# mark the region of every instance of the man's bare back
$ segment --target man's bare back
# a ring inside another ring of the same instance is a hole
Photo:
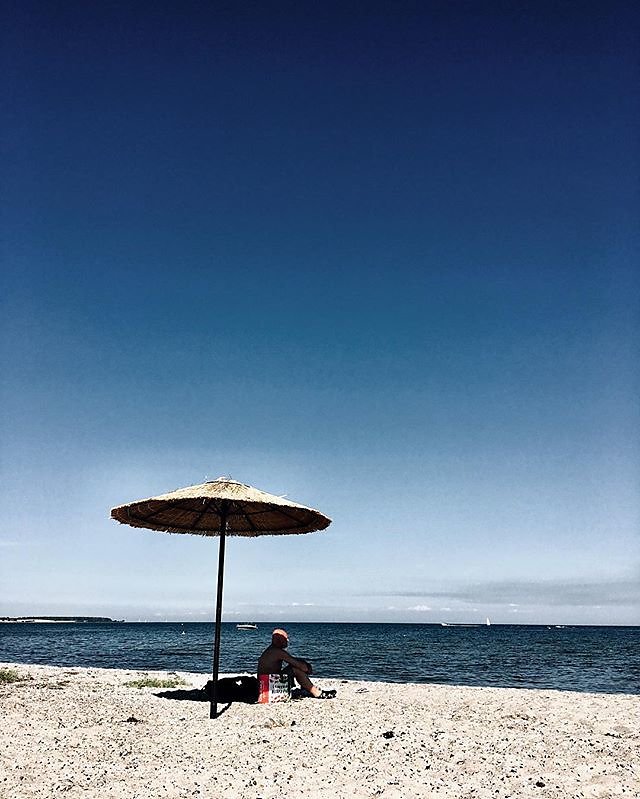
[[[263,674],[273,674],[283,672],[283,661],[294,667],[304,670],[304,664],[297,659],[291,656],[283,649],[272,644],[264,650],[258,661],[258,667],[257,671],[258,675]]]

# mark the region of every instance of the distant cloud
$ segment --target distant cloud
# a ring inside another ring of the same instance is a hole
[[[455,600],[476,605],[481,604],[506,605],[512,608],[534,605],[538,606],[607,607],[615,606],[632,607],[640,606],[640,578],[627,577],[619,580],[514,580],[474,583],[467,586],[435,591],[402,590],[385,592],[371,595],[394,597]],[[439,608],[444,611],[449,608]]]
[[[408,607],[407,610],[411,611],[424,612],[428,612],[432,610],[431,606],[425,605],[416,605],[414,606]]]

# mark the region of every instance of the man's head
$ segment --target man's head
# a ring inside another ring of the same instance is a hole
[[[274,646],[283,649],[287,647],[289,641],[287,632],[283,629],[277,628],[272,631],[272,646]]]

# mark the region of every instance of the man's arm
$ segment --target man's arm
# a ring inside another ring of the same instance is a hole
[[[294,668],[298,669],[305,673],[309,673],[309,665],[304,661],[296,659],[284,650],[279,650],[278,656],[288,663]]]

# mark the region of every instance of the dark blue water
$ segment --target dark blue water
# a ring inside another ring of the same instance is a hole
[[[585,627],[501,626],[462,628],[412,624],[362,624],[288,623],[291,653],[312,661],[315,674],[322,677],[465,685],[538,688],[616,693],[640,693],[640,627]],[[0,661],[73,666],[191,671],[205,674],[211,670],[213,625],[209,623],[127,623],[123,624],[0,624]],[[253,671],[260,651],[269,643],[272,624],[261,623],[256,631],[240,631],[230,622],[222,627],[220,672]]]

